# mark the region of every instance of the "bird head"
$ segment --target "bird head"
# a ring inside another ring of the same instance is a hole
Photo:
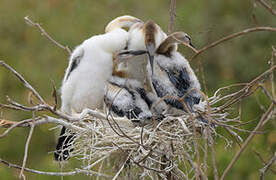
[[[142,22],[141,20],[135,17],[127,15],[123,15],[125,16],[121,16],[116,18],[110,22],[109,23],[105,28],[105,31],[106,33],[112,31],[113,29],[120,28],[129,28],[134,24],[138,22]]]
[[[190,36],[183,32],[175,32],[168,36],[159,46],[156,51],[157,54],[162,54],[166,56],[171,56],[171,53],[175,51],[176,51],[176,44],[185,44],[183,45],[187,46],[193,50],[196,51],[193,45],[192,45]]]

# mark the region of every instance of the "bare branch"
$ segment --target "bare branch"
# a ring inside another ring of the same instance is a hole
[[[79,174],[88,174],[100,176],[107,178],[111,178],[109,177],[111,176],[104,174],[89,170],[85,170],[77,169],[75,171],[63,172],[51,172],[41,171],[33,169],[28,168],[24,168],[24,171],[37,174],[52,176],[71,176]],[[2,159],[0,159],[0,163],[1,163],[5,165],[10,168],[21,169],[22,169],[22,167],[18,165],[14,164]]]
[[[5,61],[0,61],[0,65],[2,66],[14,74],[23,84],[23,85],[31,91],[43,104],[46,104],[42,97],[39,94],[21,75],[11,67],[4,62]]]
[[[67,52],[69,56],[71,55],[71,51],[68,46],[64,46],[59,43],[55,40],[41,27],[39,23],[34,23],[34,22],[30,20],[28,16],[27,16],[25,17],[24,18],[25,22],[29,25],[32,26],[37,27],[43,36],[44,36],[53,43],[60,48],[61,48]]]
[[[274,156],[272,157],[268,163],[264,168],[260,169],[261,175],[260,176],[260,180],[263,180],[264,178],[265,173],[268,171],[271,166],[276,160],[276,152],[274,152]]]
[[[176,16],[175,12],[176,4],[176,0],[171,0],[170,5],[170,18],[169,29],[168,34],[170,34],[174,32],[174,28],[175,16]]]
[[[273,15],[276,16],[276,10],[273,9],[272,6],[271,6],[263,0],[257,0],[257,2],[258,2],[265,8]]]
[[[32,124],[30,129],[29,133],[25,146],[25,151],[23,161],[22,167],[20,173],[19,178],[23,177],[25,179],[24,171],[26,164],[28,155],[28,151],[30,142],[34,129],[35,125],[34,127],[34,124]]]
[[[218,45],[224,42],[240,36],[253,32],[261,31],[265,31],[276,32],[276,28],[272,27],[254,27],[256,28],[251,28],[240,31],[241,32],[234,33],[230,35],[224,37],[204,47],[199,50],[198,51],[196,54],[191,57],[189,61],[191,61],[197,57],[199,55],[205,51]]]
[[[255,128],[250,134],[244,143],[241,147],[239,151],[237,152],[232,160],[223,173],[220,179],[221,180],[223,180],[226,175],[230,170],[238,159],[249,143],[253,138],[255,136],[255,132],[262,128],[264,124],[263,123],[265,120],[270,118],[270,115],[274,108],[274,104],[273,102],[265,113],[264,113],[259,122]]]

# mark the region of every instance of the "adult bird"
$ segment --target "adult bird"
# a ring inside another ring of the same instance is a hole
[[[102,108],[103,105],[104,91],[107,81],[111,77],[113,66],[113,54],[118,51],[123,49],[127,46],[128,38],[128,32],[122,28],[124,27],[129,28],[134,24],[142,21],[132,16],[122,16],[115,19],[108,24],[105,29],[105,34],[96,35],[86,40],[74,50],[70,58],[69,64],[66,70],[62,84],[61,91],[61,111],[62,111],[70,115],[74,112],[79,113],[88,108],[93,109],[98,108]],[[72,150],[71,145],[73,143],[74,135],[75,134],[65,135],[66,128],[63,127],[58,141],[54,155],[56,161],[62,161],[68,159]]]

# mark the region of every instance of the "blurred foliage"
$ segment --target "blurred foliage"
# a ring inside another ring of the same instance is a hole
[[[26,25],[23,18],[27,16],[44,27],[46,31],[62,44],[67,45],[72,49],[84,40],[95,34],[103,33],[105,25],[115,17],[126,14],[132,15],[144,20],[152,19],[167,31],[169,23],[169,0],[141,0],[137,1],[127,0],[84,0],[80,1],[52,0],[37,1],[29,0],[0,0],[0,59],[4,60],[24,76],[41,94],[49,103],[54,102],[51,96],[52,88],[52,79],[59,88],[68,60],[68,56],[66,52],[53,45],[34,28]],[[240,1],[236,0],[228,1],[212,0],[182,1],[178,0],[176,10],[175,31],[183,31],[190,34],[196,47],[202,47],[226,35],[251,27],[268,25],[276,27],[276,19],[262,7],[255,4],[253,0]],[[255,32],[227,42],[205,52],[191,63],[202,81],[198,68],[199,62],[203,64],[207,90],[207,94],[212,95],[217,88],[234,83],[250,81],[269,67],[268,62],[271,55],[271,47],[276,41],[276,35],[270,32]],[[267,161],[276,148],[275,120],[264,128],[265,134],[257,136],[234,166],[226,179],[258,179],[259,169],[264,166],[252,150],[255,149],[260,152]],[[49,131],[50,125],[45,125],[35,129],[30,148],[27,167],[43,170],[56,171],[59,166],[53,160],[53,154],[48,152],[54,151],[57,131]],[[0,157],[17,164],[21,164],[23,159],[24,146],[28,133],[28,128],[16,128],[8,136],[0,141]],[[28,92],[12,74],[0,68],[0,97],[1,103],[6,103],[5,96],[7,95],[19,102],[27,104]],[[247,99],[243,103],[243,120],[251,122],[244,128],[252,130],[263,111],[259,105],[267,107],[267,101],[262,95],[257,95]],[[234,143],[233,148],[225,148],[225,142],[218,138],[216,145],[218,170],[220,175],[240,147]],[[0,165],[0,179],[17,179],[19,171]],[[3,110],[1,114],[2,119],[21,120],[32,116],[27,113],[19,113]],[[28,179],[61,179],[58,177],[50,177],[26,173]],[[185,52],[186,57],[191,57],[192,52],[180,46],[181,51]],[[71,167],[75,167],[79,164],[73,161],[66,165],[65,171]],[[276,179],[269,173],[265,175],[265,179]],[[78,176],[79,179],[88,179],[84,176]],[[73,177],[64,177],[64,179],[76,179]],[[244,132],[243,137],[249,135]],[[211,165],[209,173],[212,174]]]

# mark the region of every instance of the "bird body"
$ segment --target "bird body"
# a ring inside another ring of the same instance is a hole
[[[128,34],[125,30],[121,29],[117,29],[113,31],[102,35],[94,36],[85,41],[79,46],[75,49],[71,57],[69,66],[66,71],[61,90],[62,107],[61,110],[70,114],[72,109],[79,113],[85,108],[89,108],[93,109],[102,107],[104,92],[104,88],[108,79],[111,75],[113,66],[112,56],[116,51],[124,49],[126,45],[128,38]],[[78,67],[72,68],[74,61],[79,61],[77,66]],[[111,47],[112,43],[114,46],[113,50]]]
[[[181,32],[173,33],[162,40],[157,47],[156,44],[156,40],[158,36],[157,34],[163,34],[161,30],[152,22],[147,22],[149,28],[145,28],[144,39],[144,43],[146,48],[148,52],[148,61],[146,69],[148,75],[146,75],[152,90],[159,98],[164,98],[164,101],[169,105],[177,109],[187,111],[186,107],[180,100],[180,98],[183,98],[183,102],[187,105],[190,111],[193,111],[193,105],[199,103],[201,98],[200,88],[200,84],[194,72],[187,61],[184,56],[177,51],[177,44],[182,43],[186,44],[187,46],[191,46],[190,37],[185,33]],[[127,59],[123,55],[128,55],[129,63],[135,60],[132,56],[136,56],[136,51],[131,51],[127,52],[125,51],[118,54],[123,56],[121,57]]]
[[[185,108],[182,103],[178,100],[170,97],[180,98],[184,97],[184,101],[188,106],[191,111],[194,104],[198,104],[201,97],[200,90],[200,85],[198,80],[187,60],[178,52],[174,52],[171,57],[167,57],[163,55],[156,55],[154,58],[154,62],[153,66],[154,70],[154,74],[152,75],[151,68],[150,66],[147,67],[148,71],[148,76],[152,76],[151,81],[151,82],[158,97],[172,96],[164,99],[166,103],[178,109],[185,110]]]
[[[150,105],[151,105],[145,91],[142,86],[143,85],[136,80],[134,79],[123,78],[125,77],[112,76],[109,80],[109,81],[106,93],[106,100],[107,108],[111,107],[110,108],[110,110],[116,115],[122,117],[126,117],[129,119],[135,119],[139,120],[141,125],[142,124],[147,120],[151,120],[152,116],[152,114],[150,110]]]
[[[183,55],[178,52],[176,46],[177,43],[183,43],[190,44],[190,37],[186,34],[182,32],[177,32],[167,37],[159,46],[156,50],[154,56],[154,61],[152,67],[147,66],[148,76],[151,76],[151,83],[156,93],[159,97],[170,96],[164,99],[165,102],[175,108],[187,111],[185,107],[178,98],[183,98],[183,100],[188,107],[190,111],[193,111],[193,105],[199,103],[201,98],[200,89],[200,84],[194,72],[190,66],[188,62]]]
[[[102,108],[104,95],[104,89],[107,83],[107,80],[112,76],[113,62],[113,55],[114,53],[123,49],[127,46],[128,38],[128,32],[122,28],[125,27],[130,28],[135,22],[141,22],[141,20],[131,16],[121,16],[110,22],[106,27],[105,34],[96,35],[86,40],[74,50],[70,58],[69,64],[66,70],[61,89],[61,102],[62,100],[61,110],[70,115],[74,112],[79,113],[88,108],[93,109],[98,108]],[[74,138],[74,134],[65,135],[66,128],[63,127],[56,147],[55,160],[60,161],[66,160],[70,157],[70,153],[72,150],[71,145]]]
[[[139,22],[135,24],[131,27],[129,31],[129,35],[128,50],[134,50],[132,51],[143,50],[147,50],[145,43],[148,37],[153,37],[151,34],[154,34],[154,39],[154,43],[158,46],[167,36],[161,29],[157,24],[152,23],[152,21],[150,21],[146,23]],[[129,78],[132,78],[137,80],[142,83],[145,87],[149,86],[147,76],[147,71],[148,57],[145,53],[145,55],[135,56],[129,61],[127,61],[119,65],[119,70],[123,70],[127,73]]]

